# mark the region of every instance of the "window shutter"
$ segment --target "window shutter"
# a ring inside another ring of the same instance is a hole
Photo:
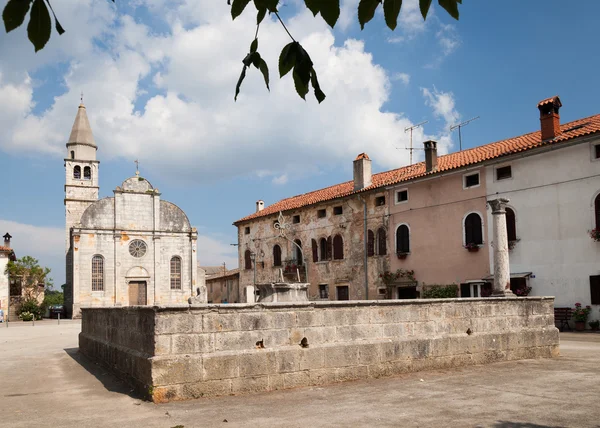
[[[378,254],[381,255],[387,255],[387,251],[386,232],[384,228],[380,228],[377,233],[378,237]]]
[[[327,239],[326,244],[326,258],[327,260],[331,260],[332,258],[332,239],[330,235]]]
[[[410,252],[409,230],[407,225],[401,225],[397,231],[397,253],[406,253]]]
[[[466,217],[465,222],[465,244],[478,244],[478,245],[483,243],[482,234],[482,228],[481,219],[479,215],[475,213],[471,213]]]
[[[245,269],[251,269],[252,267],[252,263],[250,255],[250,250],[246,250],[245,253]]]
[[[367,237],[368,235],[367,244],[367,253],[369,257],[374,256],[375,252],[375,242],[374,235],[373,231],[369,230],[368,229]]]
[[[333,240],[333,256],[334,260],[341,260],[344,258],[343,249],[343,240],[341,236],[340,235],[336,235]]]
[[[515,214],[513,210],[509,208],[506,208],[506,219],[507,231],[508,241],[516,241],[517,237],[516,236],[516,223]]]
[[[312,239],[311,243],[312,245],[312,253],[313,263],[319,262],[318,261],[318,246],[316,240]]]

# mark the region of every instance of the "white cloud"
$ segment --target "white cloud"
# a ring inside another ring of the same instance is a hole
[[[237,246],[232,246],[227,243],[222,242],[218,239],[202,235],[198,235],[198,246],[199,250],[198,261],[198,266],[218,266],[225,262],[228,269],[232,269],[238,267]]]
[[[283,185],[287,183],[288,181],[288,177],[287,173],[285,173],[281,175],[273,178],[272,183],[276,185]]]
[[[403,43],[406,39],[405,37],[401,36],[391,36],[387,38],[387,41],[388,43],[397,44]]]
[[[406,73],[398,72],[392,76],[392,80],[401,82],[405,85],[408,85],[410,82],[410,75]]]
[[[427,21],[424,20],[420,11],[418,0],[405,0],[402,4],[401,11],[399,17],[399,27],[410,35],[414,35],[425,30]],[[433,8],[431,8],[428,15],[428,20],[434,15]]]
[[[448,127],[456,123],[459,119],[460,115],[455,106],[454,94],[451,92],[438,91],[434,86],[432,90],[425,88],[420,88],[425,99],[426,104],[432,108],[435,116],[443,119]]]
[[[455,26],[451,24],[440,24],[440,28],[436,34],[436,37],[440,46],[441,46],[443,55],[447,56],[453,53],[461,44],[461,40],[459,36]]]

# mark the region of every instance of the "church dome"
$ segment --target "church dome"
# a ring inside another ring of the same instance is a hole
[[[187,232],[191,231],[191,226],[188,218],[184,211],[176,205],[170,202],[161,199],[160,204],[160,230],[165,231]]]
[[[137,176],[129,178],[123,182],[121,187],[123,191],[128,192],[144,192],[153,191],[154,189],[150,182],[144,178]]]
[[[81,218],[81,227],[85,229],[109,229],[114,227],[114,197],[108,197],[99,200],[91,204],[84,212]]]

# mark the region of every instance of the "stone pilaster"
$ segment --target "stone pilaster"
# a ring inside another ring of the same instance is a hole
[[[510,272],[506,218],[506,212],[505,207],[509,200],[505,198],[500,198],[488,201],[492,210],[493,228],[493,240],[492,244],[493,250],[494,279],[492,296],[514,296],[510,288]]]

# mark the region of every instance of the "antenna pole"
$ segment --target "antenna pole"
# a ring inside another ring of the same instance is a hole
[[[414,164],[413,163],[413,142],[412,144],[413,136],[413,130],[420,127],[429,121],[424,121],[406,128],[405,129],[405,133],[410,131],[410,148],[408,148],[410,155],[410,165]]]
[[[462,151],[462,137],[461,128],[466,125],[475,120],[480,118],[480,116],[478,116],[468,120],[452,126],[450,127],[450,131],[452,131],[456,129],[458,129],[459,135],[459,151]]]

